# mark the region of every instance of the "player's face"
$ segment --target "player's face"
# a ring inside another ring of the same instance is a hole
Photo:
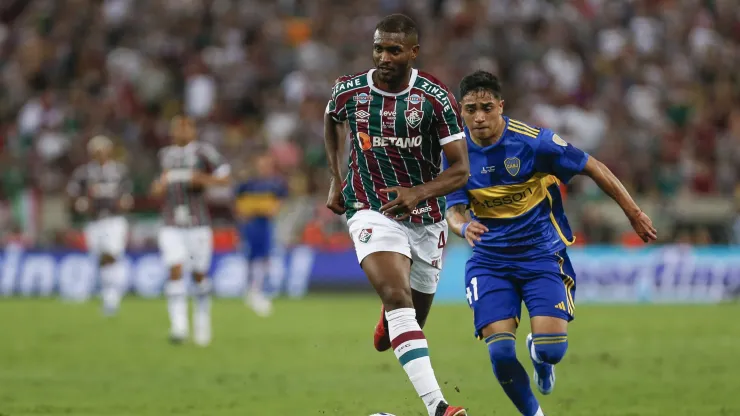
[[[373,54],[373,59],[377,72],[378,78],[383,82],[387,84],[396,84],[402,81],[412,61],[416,59],[419,50],[419,46],[416,42],[416,38],[412,36],[408,36],[402,33],[391,33],[376,31],[374,35]]]
[[[183,146],[189,143],[194,140],[196,133],[195,127],[193,123],[189,120],[180,118],[176,118],[171,124],[170,129],[170,135],[174,144],[179,146]]]
[[[483,140],[489,139],[495,135],[498,127],[502,119],[501,116],[503,112],[504,101],[494,97],[493,93],[486,91],[473,91],[464,96],[460,103],[462,110],[462,116],[466,125],[468,128],[472,137],[476,139]]]
[[[266,155],[258,157],[257,164],[257,169],[260,175],[265,176],[269,176],[273,174],[273,169],[274,165],[271,157]]]
[[[102,163],[110,159],[111,151],[109,148],[102,147],[93,151],[92,156],[95,160]]]

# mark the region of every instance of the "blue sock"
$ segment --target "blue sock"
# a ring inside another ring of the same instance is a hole
[[[538,361],[554,365],[560,362],[565,355],[568,346],[567,333],[554,333],[550,334],[532,334],[532,343],[534,351],[530,351],[530,354],[534,354],[533,357]]]
[[[532,391],[530,385],[530,381],[526,371],[516,357],[515,344],[516,339],[514,334],[506,332],[493,334],[485,339],[488,346],[489,353],[495,375],[507,395],[521,413],[526,416],[531,416],[535,415],[539,408],[539,404]]]

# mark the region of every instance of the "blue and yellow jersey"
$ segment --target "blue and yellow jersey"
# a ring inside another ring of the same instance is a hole
[[[446,196],[448,208],[462,203],[469,207],[473,219],[487,226],[489,230],[475,246],[472,258],[483,264],[551,255],[575,242],[564,211],[559,185],[568,181],[583,170],[589,157],[586,153],[567,143],[549,129],[533,127],[504,116],[506,126],[503,135],[496,143],[486,147],[482,147],[473,142],[467,129],[466,133],[470,164],[470,176],[466,186]]]
[[[280,203],[287,193],[287,188],[285,184],[282,180],[275,178],[254,178],[238,184],[235,191],[235,213],[238,219],[250,219],[261,218],[270,219],[276,215],[280,207]]]

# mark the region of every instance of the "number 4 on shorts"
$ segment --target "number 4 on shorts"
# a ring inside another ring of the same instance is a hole
[[[441,249],[445,247],[446,246],[446,242],[445,233],[446,232],[442,231],[439,236],[438,244],[438,248]]]

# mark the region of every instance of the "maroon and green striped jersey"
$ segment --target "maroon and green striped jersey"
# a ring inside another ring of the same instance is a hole
[[[326,111],[337,123],[347,122],[350,129],[351,144],[347,175],[343,184],[343,191],[348,220],[359,210],[369,209],[378,211],[382,205],[388,202],[388,196],[377,191],[381,189],[394,186],[412,187],[434,180],[440,174],[442,148],[444,144],[465,138],[457,102],[445,85],[429,74],[413,69],[408,88],[398,93],[391,93],[380,90],[372,82],[372,69],[362,73],[341,77],[336,81]],[[416,223],[436,223],[444,219],[445,197],[439,197],[423,201],[414,209],[409,220]]]

